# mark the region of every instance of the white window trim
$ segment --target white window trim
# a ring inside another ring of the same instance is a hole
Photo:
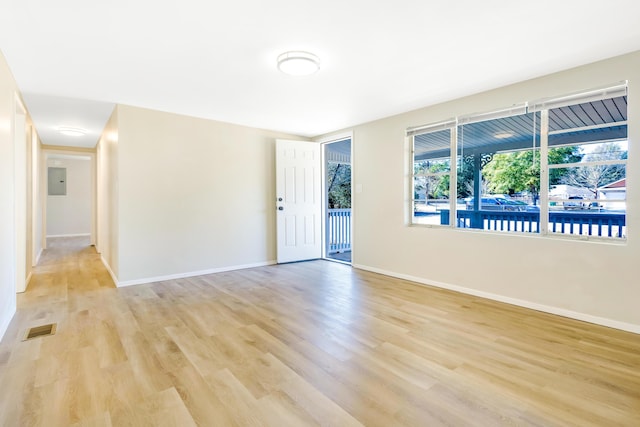
[[[561,96],[517,104],[507,108],[459,116],[440,122],[406,128],[405,146],[410,146],[409,173],[409,205],[407,225],[425,228],[442,227],[457,229],[457,192],[458,156],[457,147],[458,126],[522,114],[540,112],[540,130],[540,191],[539,195],[540,205],[540,223],[538,233],[524,232],[507,232],[490,230],[459,228],[465,232],[479,232],[501,234],[515,234],[525,236],[535,236],[626,243],[626,236],[615,238],[599,236],[568,235],[549,232],[549,170],[554,169],[604,165],[627,164],[626,160],[608,160],[579,163],[558,164],[548,165],[549,136],[579,131],[594,130],[614,125],[625,126],[627,121],[614,122],[598,125],[553,131],[549,131],[549,110],[556,108],[628,95],[628,80],[617,84]],[[449,224],[422,224],[414,222],[415,199],[415,177],[442,176],[450,176],[449,192],[450,210]],[[414,136],[440,131],[450,129],[450,164],[454,166],[448,172],[419,174],[414,174],[415,143]]]

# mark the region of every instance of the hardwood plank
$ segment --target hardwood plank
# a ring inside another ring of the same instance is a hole
[[[192,416],[195,423],[202,426],[216,426],[225,427],[235,424],[234,412],[228,410],[222,402],[213,387],[211,387],[200,373],[192,367],[186,367],[171,376],[177,390],[186,407]]]
[[[256,426],[256,427],[268,425],[261,415],[261,407],[257,401],[235,376],[227,369],[223,369],[212,375],[205,376],[207,382],[211,388],[215,390],[216,394],[225,407],[228,412],[233,413],[233,424],[239,426]]]
[[[130,426],[134,427],[147,426],[151,427],[172,426],[182,426],[187,427],[196,425],[175,388],[171,388],[146,397],[142,402],[124,407],[115,410],[111,416],[112,424],[118,426]]]

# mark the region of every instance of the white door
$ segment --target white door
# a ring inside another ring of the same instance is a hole
[[[320,144],[311,142],[282,140],[276,140],[276,198],[277,220],[277,262],[281,263],[299,261],[320,258],[322,252],[321,223],[322,219],[321,200],[321,171]]]

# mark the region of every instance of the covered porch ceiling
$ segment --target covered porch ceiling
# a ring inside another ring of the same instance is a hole
[[[627,138],[627,95],[556,108],[549,110],[549,134],[548,143],[550,147],[582,143],[591,143],[616,140],[623,140]],[[458,151],[466,155],[524,150],[540,146],[540,113],[536,112],[461,125],[458,128]],[[414,135],[414,157],[415,161],[450,157],[450,134],[448,130]]]
[[[351,138],[346,139],[342,140],[325,144],[325,157],[327,162],[339,163],[344,164],[351,164]]]

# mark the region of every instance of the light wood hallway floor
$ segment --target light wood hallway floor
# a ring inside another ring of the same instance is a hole
[[[640,336],[357,270],[341,264],[321,261],[267,267],[115,289],[96,252],[80,239],[52,239],[27,292],[18,296],[18,311],[0,345],[0,426],[217,426],[352,426],[527,425],[544,426],[640,426]],[[50,322],[59,323],[56,335],[21,341],[27,328]]]

